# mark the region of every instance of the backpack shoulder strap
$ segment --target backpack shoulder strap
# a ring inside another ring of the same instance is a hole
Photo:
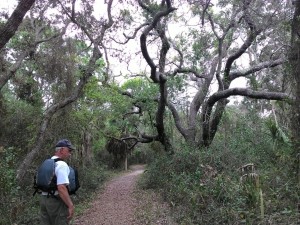
[[[55,160],[54,158],[54,162],[60,161],[64,161],[60,158],[56,158]]]

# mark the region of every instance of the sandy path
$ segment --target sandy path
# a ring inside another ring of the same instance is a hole
[[[137,201],[133,196],[135,184],[138,175],[144,172],[142,165],[133,167],[131,172],[116,178],[107,183],[104,190],[101,194],[97,196],[89,208],[85,211],[83,215],[74,219],[72,225],[131,225],[136,224],[134,217],[134,213],[136,208]]]

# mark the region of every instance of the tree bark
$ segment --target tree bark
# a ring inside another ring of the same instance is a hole
[[[0,27],[0,50],[4,47],[9,40],[13,37],[19,26],[22,22],[23,19],[25,15],[31,7],[34,4],[35,0],[20,0],[18,5],[17,6],[17,7],[4,25],[5,26]]]
[[[92,137],[90,132],[87,130],[86,129],[83,133],[83,142],[81,152],[81,159],[83,163],[84,166],[89,165],[91,165],[93,161],[92,141]]]
[[[166,58],[167,53],[170,47],[169,43],[165,34],[165,25],[160,21],[165,17],[175,10],[176,8],[171,7],[171,1],[167,1],[167,8],[154,14],[151,23],[145,28],[140,37],[140,45],[143,56],[152,71],[150,77],[154,83],[158,83],[160,92],[160,96],[158,102],[158,106],[156,114],[156,127],[158,135],[156,139],[161,142],[164,146],[167,152],[172,152],[171,144],[168,137],[165,132],[164,116],[167,103],[167,96],[168,94],[167,89],[166,78],[164,74],[165,70]],[[152,59],[149,54],[147,46],[147,38],[151,30],[154,29],[157,31],[162,43],[162,46],[160,50],[159,65],[159,69],[157,72],[157,66]],[[138,2],[141,7],[150,12],[153,13],[151,9],[145,5],[142,1],[139,0]]]
[[[300,102],[300,0],[295,0],[294,3],[295,8],[294,15],[292,22],[291,46],[289,61],[291,69],[292,85],[292,90],[295,97],[295,101],[294,101],[292,106],[291,123],[292,132],[293,150],[294,148],[293,154],[293,158],[297,159],[296,161],[297,165],[295,165],[296,168],[299,167],[300,157],[299,159],[300,147],[300,106],[299,108]],[[300,188],[300,168],[297,172],[298,176],[298,184]]]

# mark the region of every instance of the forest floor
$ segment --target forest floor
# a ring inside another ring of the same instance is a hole
[[[118,176],[107,182],[104,187],[95,197],[84,212],[74,218],[72,225],[152,225],[177,225],[172,219],[168,205],[162,201],[159,195],[150,190],[142,190],[138,188],[137,183],[138,178],[144,171],[144,165],[136,165],[130,167],[129,171]]]

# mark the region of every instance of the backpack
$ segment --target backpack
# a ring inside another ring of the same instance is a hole
[[[36,174],[34,177],[34,186],[35,192],[32,194],[34,195],[38,192],[48,192],[48,195],[54,195],[54,194],[57,189],[57,179],[55,173],[55,163],[58,161],[62,161],[62,159],[58,158],[54,159],[47,159],[42,163],[38,169]],[[80,186],[78,176],[78,171],[74,168],[70,166],[69,165],[70,172],[69,177],[69,181],[68,190],[70,195],[76,193]]]

